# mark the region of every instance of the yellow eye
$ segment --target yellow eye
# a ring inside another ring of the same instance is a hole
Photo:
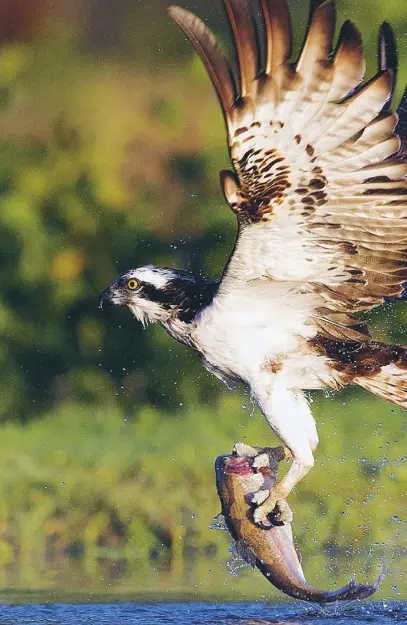
[[[135,279],[132,279],[128,281],[127,285],[130,290],[136,290],[138,287],[139,286],[139,282]]]

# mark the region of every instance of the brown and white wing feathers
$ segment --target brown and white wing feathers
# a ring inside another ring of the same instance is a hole
[[[292,37],[289,13],[285,0],[260,0],[264,21],[262,30],[251,16],[249,0],[224,0],[236,44],[240,90],[236,95],[229,67],[212,34],[201,21],[176,7],[169,10],[190,38],[201,55],[216,87],[225,115],[231,159],[235,172],[222,172],[221,179],[225,195],[239,222],[239,233],[235,248],[220,285],[220,293],[255,279],[286,282],[301,293],[312,293],[315,298],[314,319],[337,339],[367,333],[366,329],[358,326],[350,313],[372,308],[382,302],[384,297],[401,295],[403,282],[407,280],[407,164],[399,157],[400,139],[396,131],[398,116],[390,112],[397,61],[391,28],[383,24],[379,36],[379,73],[362,87],[365,64],[360,34],[351,22],[346,22],[340,32],[338,44],[332,53],[336,9],[330,1],[313,11],[304,44],[297,63],[290,63]]]
[[[237,96],[232,71],[229,62],[225,57],[219,46],[215,36],[212,32],[201,19],[192,13],[176,5],[172,5],[168,9],[169,14],[181,28],[194,46],[202,60],[210,76],[213,83],[220,102],[225,118],[227,124],[230,124],[230,114]]]

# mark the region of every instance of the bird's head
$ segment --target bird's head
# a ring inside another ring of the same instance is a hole
[[[121,275],[108,287],[101,293],[100,300],[101,307],[106,303],[127,306],[133,313],[137,319],[145,325],[156,322],[165,324],[176,317],[187,322],[196,311],[197,306],[202,305],[202,295],[206,293],[207,289],[203,288],[204,282],[196,279],[186,272],[169,268],[148,265],[140,268],[128,271]]]

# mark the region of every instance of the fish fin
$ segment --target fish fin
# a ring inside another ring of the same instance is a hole
[[[245,540],[240,539],[240,540],[235,541],[234,548],[237,555],[247,564],[253,568],[255,568],[257,558],[253,551],[244,541]]]

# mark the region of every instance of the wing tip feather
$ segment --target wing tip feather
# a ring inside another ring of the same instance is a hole
[[[166,7],[166,10],[168,14],[173,20],[179,24],[182,19],[188,16],[192,16],[193,14],[186,9],[176,4],[171,4]]]
[[[387,21],[383,21],[380,27],[378,39],[378,68],[380,72],[390,68],[393,72],[391,92],[391,96],[383,108],[384,112],[389,111],[391,109],[397,77],[398,63],[398,56],[396,40],[393,29]]]
[[[378,45],[379,67],[382,70],[389,68],[397,69],[398,62],[397,47],[394,31],[389,22],[385,21],[380,26],[379,30]]]
[[[210,29],[200,17],[178,5],[174,4],[167,7],[167,11],[170,16],[178,25],[194,46],[205,66],[214,84],[222,109],[227,125],[230,121],[230,116],[236,97],[235,79],[232,70],[228,61],[220,48],[216,37]]]
[[[339,41],[346,43],[359,44],[361,48],[363,45],[363,41],[361,33],[359,29],[352,20],[348,19],[343,23],[340,32]]]

